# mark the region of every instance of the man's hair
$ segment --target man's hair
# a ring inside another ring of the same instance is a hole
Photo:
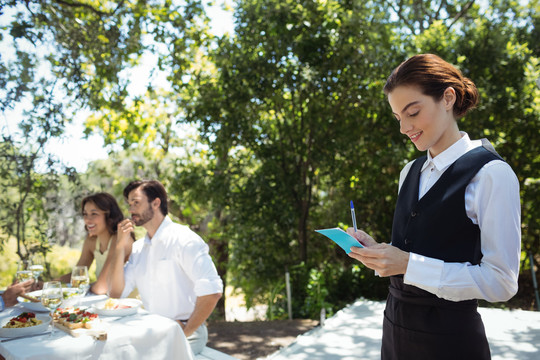
[[[167,195],[166,191],[164,187],[159,181],[155,180],[136,180],[129,183],[125,188],[123,192],[124,197],[128,199],[129,193],[140,187],[147,197],[149,202],[152,202],[154,199],[159,198],[161,202],[160,205],[160,210],[162,214],[166,216],[168,213]]]

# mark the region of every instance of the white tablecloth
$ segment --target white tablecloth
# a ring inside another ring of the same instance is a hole
[[[71,360],[88,359],[139,359],[143,358],[152,359],[174,359],[191,360],[195,358],[183,332],[177,323],[167,318],[139,309],[137,314],[124,317],[101,317],[102,326],[107,332],[107,340],[101,341],[89,336],[74,337],[56,328],[51,338],[48,334],[40,336],[21,339],[5,342],[0,342],[0,353],[6,360],[17,359],[67,359]],[[0,313],[0,319],[15,316],[26,310],[19,304]],[[87,304],[89,299],[85,299]]]

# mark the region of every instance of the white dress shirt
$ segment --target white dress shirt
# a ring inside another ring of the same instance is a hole
[[[193,311],[197,297],[223,292],[223,283],[208,252],[208,246],[198,235],[186,226],[175,223],[167,215],[151,240],[147,235],[133,244],[132,252],[124,270],[125,286],[121,297],[127,297],[134,288],[138,288],[141,299],[146,310],[176,320],[188,320]]]
[[[493,160],[483,166],[467,186],[465,194],[465,205],[467,216],[480,227],[482,260],[479,265],[467,263],[452,263],[411,253],[404,279],[405,283],[418,287],[447,300],[458,301],[473,299],[484,299],[491,302],[507,301],[517,292],[520,254],[521,250],[521,233],[519,183],[516,176],[508,164],[500,160]],[[421,170],[419,189],[419,200],[433,186],[451,164],[468,151],[482,145],[480,140],[471,141],[466,133],[462,133],[462,138],[434,158],[428,152],[426,161]],[[403,169],[400,175],[399,187],[400,189],[411,166],[411,161]]]

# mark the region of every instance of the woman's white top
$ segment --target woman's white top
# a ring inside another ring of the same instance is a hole
[[[111,239],[109,239],[106,251],[103,253],[100,252],[100,246],[99,239],[96,239],[96,244],[94,252],[94,259],[96,263],[95,274],[96,272],[96,279],[100,274],[102,270],[106,259],[109,253],[109,250],[112,242]]]

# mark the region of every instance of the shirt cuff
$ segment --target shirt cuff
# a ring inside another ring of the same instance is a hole
[[[436,292],[439,287],[444,265],[444,261],[437,259],[422,256],[411,252],[409,259],[406,272],[404,276],[404,284],[414,285],[425,289],[429,289],[433,292]]]
[[[209,295],[217,293],[223,293],[223,283],[220,277],[213,279],[200,279],[195,282],[194,289],[196,296],[202,296]]]
[[[5,304],[2,296],[0,294],[0,312],[4,310],[5,308]]]

